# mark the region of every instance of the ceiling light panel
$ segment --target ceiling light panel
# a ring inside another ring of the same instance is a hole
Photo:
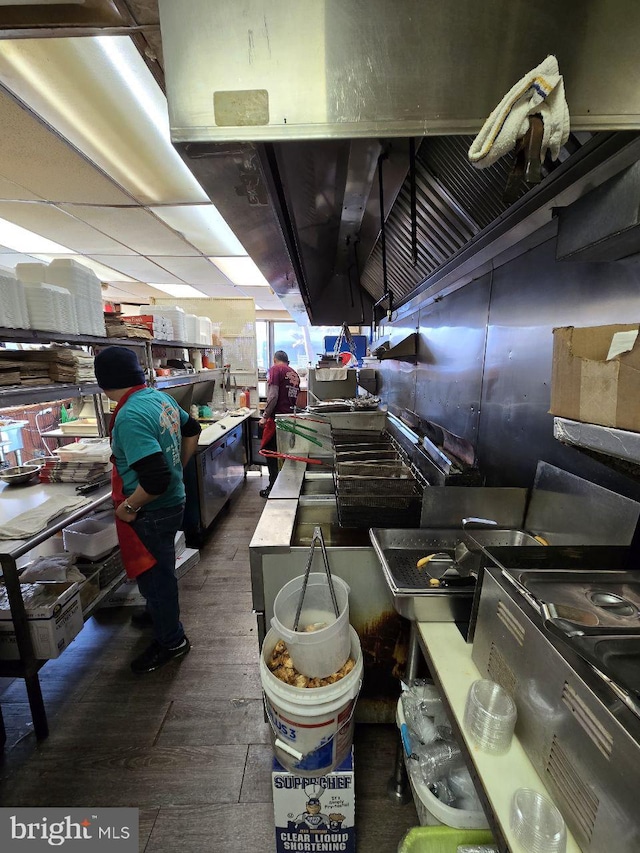
[[[141,208],[114,208],[60,205],[62,209],[109,236],[141,255],[199,256],[196,249],[149,213]]]
[[[145,257],[139,256],[124,256],[92,255],[91,259],[97,262],[113,268],[139,281],[146,282],[154,281],[159,283],[174,284],[186,283],[179,277],[157,265]]]
[[[47,253],[56,252],[69,253],[70,249],[5,219],[0,219],[0,243],[15,251],[30,254],[46,252]]]
[[[240,287],[270,287],[269,283],[263,275],[253,260],[249,256],[243,257],[210,257],[209,260],[218,267],[229,280]]]
[[[130,203],[132,199],[92,165],[5,92],[0,89],[0,174],[6,178],[45,200],[110,204]],[[6,42],[0,40],[0,49]],[[0,70],[0,83],[4,79]]]
[[[66,212],[51,205],[40,203],[0,202],[0,217],[64,245],[75,253],[94,253],[133,254],[133,251]]]
[[[176,298],[184,299],[189,298],[207,298],[207,294],[187,284],[177,285],[171,285],[151,284],[150,286],[159,290]]]
[[[166,99],[130,38],[109,36],[88,38],[0,40],[0,81],[139,201],[146,203],[172,203],[209,201],[206,195],[171,144]]]
[[[213,204],[198,206],[150,207],[152,211],[169,226],[184,235],[186,239],[200,250],[204,255],[236,255],[243,256],[247,254],[240,242]]]
[[[183,282],[197,286],[209,284],[230,284],[229,280],[214,266],[205,258],[199,257],[191,258],[155,256],[151,255],[150,260],[172,273]]]

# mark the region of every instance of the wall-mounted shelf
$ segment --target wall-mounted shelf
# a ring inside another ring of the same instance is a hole
[[[640,477],[640,433],[588,423],[580,422],[560,417],[554,417],[554,437],[563,444],[572,446],[593,456],[611,468],[636,477]]]

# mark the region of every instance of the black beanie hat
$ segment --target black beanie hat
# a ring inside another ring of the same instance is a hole
[[[145,375],[134,352],[122,346],[110,346],[99,352],[94,361],[94,369],[98,384],[103,390],[123,389],[146,383]]]

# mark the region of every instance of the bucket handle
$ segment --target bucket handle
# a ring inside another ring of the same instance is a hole
[[[346,727],[350,724],[354,715],[357,701],[362,685],[362,679],[360,679],[355,697],[353,698],[351,712],[348,717],[329,739],[319,747],[305,754],[300,752],[285,742],[281,741],[279,734],[272,721],[267,704],[266,697],[263,692],[263,701],[265,708],[265,715],[275,737],[274,746],[294,757],[299,763],[322,747],[332,742],[342,731]]]
[[[297,631],[311,568],[316,544],[318,541],[320,544],[323,561],[335,614],[337,620],[339,616],[339,610],[331,573],[329,566],[328,557],[322,531],[320,526],[315,526],[314,529],[300,596],[298,604],[293,627],[293,631]]]

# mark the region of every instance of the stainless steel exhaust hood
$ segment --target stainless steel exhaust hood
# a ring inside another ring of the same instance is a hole
[[[390,169],[385,166],[385,216],[400,190],[408,168],[408,157],[400,170],[401,137],[474,135],[507,90],[550,52],[559,57],[574,131],[640,127],[640,92],[634,73],[640,14],[638,0],[542,0],[534,5],[527,0],[459,0],[455,4],[426,0],[266,0],[192,0],[188,3],[159,0],[172,140],[281,298],[307,310],[313,322],[359,322],[364,309],[359,299],[364,292],[368,319],[372,297],[359,283],[378,236],[365,220],[376,200],[376,157],[391,139]],[[248,191],[245,164],[267,197]],[[209,170],[205,160],[216,157],[218,166]]]

